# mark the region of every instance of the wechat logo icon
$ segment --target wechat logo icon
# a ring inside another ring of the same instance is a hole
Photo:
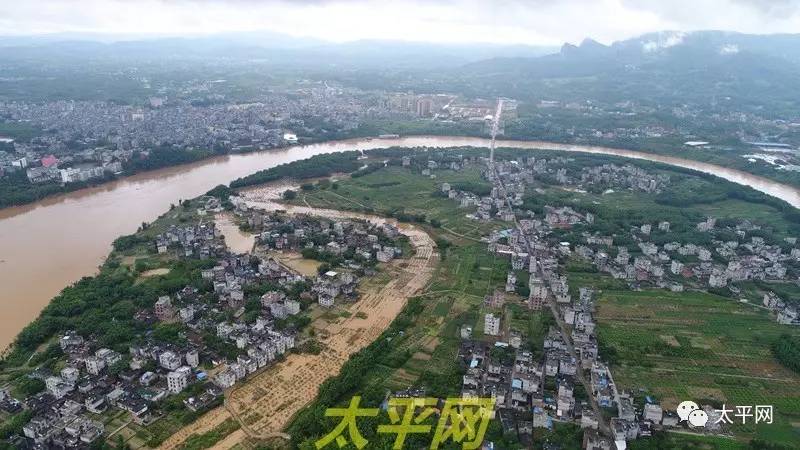
[[[706,412],[700,409],[698,409],[691,412],[688,419],[689,424],[695,427],[704,427],[708,421],[708,416]]]
[[[699,408],[698,404],[692,401],[683,401],[678,406],[676,411],[681,421],[688,421],[689,424],[694,427],[704,427],[708,421],[708,416],[706,412]]]

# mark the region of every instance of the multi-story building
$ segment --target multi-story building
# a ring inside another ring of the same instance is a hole
[[[167,378],[167,383],[169,391],[176,394],[181,392],[188,386],[189,380],[191,373],[191,369],[187,366],[182,366],[176,370],[168,373]]]
[[[495,336],[500,336],[500,317],[495,316],[492,312],[485,315],[484,329],[484,333],[488,335]]]
[[[86,368],[87,372],[93,375],[97,375],[105,368],[106,364],[104,359],[99,358],[95,356],[91,356],[85,359]]]
[[[195,349],[193,349],[188,351],[185,355],[186,362],[190,367],[195,368],[199,366],[199,352]]]
[[[154,312],[156,316],[162,321],[171,319],[173,315],[173,310],[169,296],[160,296],[154,306]]]
[[[174,370],[178,369],[181,365],[181,359],[178,355],[171,351],[164,351],[159,357],[159,364],[164,368],[168,370]]]

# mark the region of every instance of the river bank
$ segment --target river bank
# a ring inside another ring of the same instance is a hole
[[[395,147],[486,147],[490,140],[480,138],[420,136],[392,139],[356,139],[292,147],[270,151],[218,157],[187,165],[147,172],[99,186],[49,198],[29,205],[0,210],[0,284],[5,287],[0,294],[0,348],[5,348],[25,325],[35,318],[46,304],[66,286],[85,276],[94,274],[110,250],[114,238],[135,232],[142,222],[150,222],[181,199],[193,198],[216,186],[267,168],[325,153]],[[612,155],[653,161],[712,174],[755,189],[781,199],[796,207],[800,205],[800,189],[732,169],[694,161],[633,151],[532,141],[512,141],[500,140],[497,146],[527,150],[557,150]]]
[[[0,220],[4,212],[16,210],[25,210],[25,206],[34,206],[41,203],[48,204],[84,191],[90,192],[103,189],[107,186],[122,182],[158,176],[162,173],[170,173],[224,161],[228,159],[257,154],[281,153],[292,148],[311,148],[320,146],[352,143],[357,146],[352,150],[365,150],[395,146],[426,146],[442,148],[442,145],[424,143],[428,141],[441,141],[450,140],[463,142],[461,144],[448,146],[464,146],[487,147],[489,142],[488,138],[468,136],[434,135],[411,135],[406,137],[388,138],[357,137],[302,145],[291,147],[284,147],[240,153],[214,154],[183,163],[136,171],[132,173],[97,181],[71,184],[65,189],[55,191],[33,200],[7,205],[0,205]],[[648,150],[590,144],[576,144],[565,142],[512,139],[497,139],[497,146],[516,149],[572,151],[613,155],[654,161],[714,174],[741,184],[745,184],[714,172],[723,169],[743,180],[750,177],[760,179],[764,182],[771,183],[799,190],[800,188],[788,182],[776,180],[767,176],[739,169],[729,168],[697,158],[668,155],[662,152],[653,152]],[[376,144],[364,147],[364,142]],[[800,207],[800,201],[796,204],[788,201],[796,207]]]

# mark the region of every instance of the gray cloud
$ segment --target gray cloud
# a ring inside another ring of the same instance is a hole
[[[750,7],[769,16],[792,14],[796,14],[800,8],[800,0],[733,0],[734,3]]]
[[[745,14],[749,16],[755,15],[766,24],[772,19],[800,15],[800,0],[701,0],[697,1],[677,0],[664,1],[660,0],[622,0],[623,5],[629,8],[652,13],[666,20],[697,22],[710,21],[716,17],[721,17],[733,27],[736,22],[746,19]]]
[[[147,0],[82,0],[78,8],[74,0],[28,0],[23,2],[0,2],[0,33],[19,34],[52,33],[69,31],[110,33],[187,34],[266,30],[340,41],[358,39],[397,39],[462,42],[505,42],[554,45],[564,42],[579,42],[585,37],[592,37],[606,43],[644,33],[668,29],[675,30],[722,29],[745,32],[800,32],[800,0],[493,0]]]

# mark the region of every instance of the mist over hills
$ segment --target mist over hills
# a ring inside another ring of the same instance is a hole
[[[796,64],[800,63],[800,34],[755,35],[721,31],[703,31],[689,32],[667,31],[651,33],[606,45],[589,38],[577,45],[566,43],[561,48],[516,44],[512,45],[477,43],[433,43],[418,41],[364,40],[336,43],[313,38],[297,37],[279,33],[260,31],[178,37],[164,36],[95,34],[89,33],[65,33],[25,36],[0,36],[0,53],[13,59],[38,56],[85,57],[105,57],[110,56],[138,58],[181,57],[259,58],[282,57],[293,52],[298,57],[324,57],[323,62],[356,63],[359,57],[366,66],[378,61],[384,62],[394,59],[395,66],[426,61],[438,61],[439,65],[462,64],[477,67],[490,60],[493,65],[526,66],[533,68],[539,64],[611,60],[625,64],[639,64],[671,57],[683,58],[751,54],[774,57]]]
[[[590,39],[584,40],[580,45],[564,44],[558,52],[534,58],[517,57],[492,59],[468,64],[467,68],[476,72],[521,71],[529,74],[578,76],[616,68],[636,69],[657,64],[669,65],[677,69],[686,69],[697,66],[713,66],[724,63],[735,63],[756,62],[767,65],[785,66],[790,70],[796,70],[800,61],[800,34],[784,35],[751,35],[714,31],[689,33],[675,32],[654,33],[623,41],[616,42],[607,46]]]
[[[308,66],[381,67],[385,66],[426,70],[432,68],[455,67],[480,60],[503,57],[533,57],[555,52],[558,48],[536,46],[487,44],[483,43],[443,44],[410,41],[366,40],[337,43],[270,32],[244,32],[200,36],[178,37],[161,36],[149,37],[63,33],[53,35],[0,37],[0,55],[11,60],[30,60],[40,58],[52,58],[60,60],[76,59],[153,60],[167,58],[177,58],[182,60],[211,58],[232,61],[248,60],[271,61],[277,64]]]
[[[721,31],[676,32],[668,31],[647,34],[606,45],[588,38],[578,45],[564,44],[560,49],[536,46],[469,43],[458,44],[368,40],[337,43],[268,32],[248,32],[186,37],[66,34],[0,38],[0,57],[6,64],[0,68],[0,76],[13,77],[19,73],[33,79],[54,75],[53,66],[73,74],[99,67],[124,69],[151,67],[178,75],[189,68],[214,67],[213,77],[226,76],[226,72],[247,71],[256,75],[265,68],[293,76],[335,80],[361,88],[426,92],[450,92],[479,97],[506,96],[524,100],[556,99],[566,101],[592,100],[614,102],[634,99],[644,104],[673,104],[698,103],[725,108],[724,102],[737,102],[737,109],[760,110],[762,114],[779,116],[794,113],[800,101],[800,40],[800,34],[753,35]],[[25,87],[15,85],[15,93],[24,98]]]
[[[513,96],[524,96],[532,91],[542,92],[546,99],[548,91],[555,97],[577,100],[588,97],[612,101],[635,98],[657,102],[700,102],[711,103],[735,100],[749,104],[755,109],[768,104],[781,109],[796,106],[800,96],[793,86],[800,84],[800,35],[749,35],[718,31],[704,31],[692,33],[672,32],[653,33],[607,45],[588,39],[577,45],[565,44],[558,53],[532,58],[498,58],[467,64],[462,70],[476,79],[491,77],[500,90],[507,91]]]

